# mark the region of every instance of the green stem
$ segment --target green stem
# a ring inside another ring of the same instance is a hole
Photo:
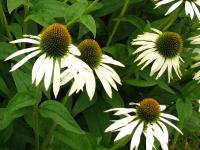
[[[10,41],[12,41],[12,36],[9,30],[8,23],[5,15],[1,1],[0,2],[0,20],[2,24],[4,29],[5,29],[7,35]]]
[[[39,110],[38,106],[41,98],[41,92],[40,92],[41,90],[39,86],[36,88],[36,97],[37,101],[36,104],[35,104],[33,109],[34,109],[33,115],[34,123],[34,127],[35,141],[35,150],[39,150],[39,120],[38,113],[39,115]]]
[[[110,35],[106,44],[106,46],[109,46],[112,41],[113,38],[116,32],[121,21],[121,19],[124,15],[128,7],[129,1],[130,0],[125,0],[124,6],[123,7],[120,13],[118,18],[119,18],[116,22]]]
[[[179,15],[182,10],[182,8],[178,8],[175,12],[170,15],[169,16],[166,21],[162,24],[161,25],[160,27],[159,25],[159,29],[163,31],[165,31],[175,22]]]
[[[53,120],[52,124],[51,124],[47,134],[44,139],[42,144],[40,148],[42,150],[46,150],[46,148],[48,144],[52,137],[53,132],[55,129],[57,125],[58,124],[54,121]],[[70,88],[67,93],[66,95],[63,99],[61,103],[64,105],[66,105],[67,101],[69,96],[68,97],[71,88]]]
[[[67,23],[67,26],[70,26],[76,22],[78,21],[76,20],[79,20],[82,15],[89,13],[92,8],[97,4],[99,0],[96,0],[92,2],[85,10],[82,14],[76,17],[71,21]]]

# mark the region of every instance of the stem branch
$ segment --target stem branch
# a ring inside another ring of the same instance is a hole
[[[128,7],[129,1],[130,0],[125,0],[124,6],[123,7],[120,13],[118,18],[119,18],[116,22],[110,35],[106,44],[106,46],[109,46],[112,41],[113,38],[116,32],[121,21],[121,19],[124,15]]]

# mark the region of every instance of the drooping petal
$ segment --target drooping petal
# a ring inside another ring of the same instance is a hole
[[[136,130],[135,129],[135,133],[134,133],[132,138],[131,143],[130,149],[133,150],[135,147],[135,150],[138,150],[139,145],[142,132],[143,132],[144,124],[144,122],[141,122],[138,126]]]
[[[176,117],[172,115],[164,113],[161,113],[160,116],[162,116],[162,117],[174,120],[178,121],[180,120]]]
[[[181,134],[183,134],[181,130],[177,128],[177,127],[167,120],[161,117],[160,116],[160,120],[166,123],[174,128]]]
[[[146,150],[152,150],[153,149],[153,145],[154,141],[153,133],[151,125],[148,125],[145,134],[146,132]]]
[[[32,83],[34,83],[37,73],[38,69],[39,71],[40,65],[42,65],[43,64],[45,60],[46,54],[42,54],[36,61],[34,64],[33,68],[32,69]]]
[[[40,53],[40,51],[35,51],[25,57],[13,66],[11,70],[10,69],[11,72],[19,68],[20,67],[30,59],[34,57]]]
[[[101,72],[100,72],[98,68],[96,69],[95,70],[95,71],[104,88],[106,92],[111,99],[112,96],[112,90],[110,85],[108,81],[103,77]]]
[[[39,47],[30,47],[32,48],[28,48],[20,50],[12,54],[8,57],[4,60],[6,61],[9,60],[17,56],[27,53],[34,51],[39,49]]]
[[[51,81],[51,80],[53,73],[53,58],[49,58],[48,63],[47,61],[48,67],[45,73],[44,80],[45,88],[47,91],[50,85]]]
[[[117,61],[106,55],[101,56],[103,57],[102,62],[105,63],[111,64],[123,67],[125,67],[121,62]]]
[[[57,97],[60,87],[60,65],[58,60],[56,58],[54,66],[53,82],[53,90],[55,97]]]
[[[27,38],[21,38],[23,39],[19,39],[9,42],[13,44],[18,43],[29,43],[38,45],[41,43],[38,41],[33,39]]]

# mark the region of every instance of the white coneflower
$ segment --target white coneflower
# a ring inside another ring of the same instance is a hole
[[[146,31],[143,35],[139,35],[136,39],[133,40],[131,44],[134,45],[141,45],[140,47],[136,49],[137,50],[132,53],[135,54],[140,53],[134,62],[139,61],[138,66],[143,64],[143,67],[140,69],[142,70],[147,66],[153,62],[151,69],[150,76],[151,76],[157,72],[158,72],[156,79],[157,79],[162,76],[166,69],[168,72],[168,83],[173,78],[172,74],[172,70],[174,70],[176,74],[180,79],[181,77],[180,64],[180,60],[183,61],[181,57],[180,58],[180,53],[183,47],[183,41],[181,37],[178,33],[172,32],[162,32],[156,29],[152,29],[153,33],[147,32]]]
[[[200,35],[196,36],[195,36],[188,39],[189,40],[191,40],[190,44],[199,45],[200,43]],[[193,79],[198,81],[199,84],[200,82],[200,70],[196,72],[193,78]],[[200,52],[199,48],[197,48],[193,50],[195,51],[193,52],[197,53],[197,57],[199,57],[200,55],[199,51]],[[200,66],[200,62],[198,62],[194,64],[190,67],[195,68]]]
[[[112,97],[112,91],[111,87],[113,87],[116,91],[117,89],[116,83],[121,84],[121,82],[120,78],[113,68],[106,64],[111,64],[123,67],[125,66],[121,63],[104,54],[102,54],[102,51],[99,45],[95,40],[87,39],[79,43],[78,48],[81,53],[80,59],[84,61],[93,71],[86,70],[86,69],[80,73],[79,74],[75,79],[74,83],[72,87],[71,93],[75,91],[77,92],[81,89],[86,85],[86,89],[89,96],[91,100],[95,92],[96,84],[95,78],[93,72],[94,71],[102,84],[105,90],[109,97]],[[61,80],[62,85],[63,84],[67,83],[70,77],[70,75],[65,75],[68,73],[63,72]]]
[[[64,65],[69,68],[69,69],[74,67],[74,65],[84,66],[85,62],[84,64],[79,61],[76,61],[79,59],[75,57],[75,55],[79,56],[80,55],[80,51],[72,43],[71,35],[69,33],[67,29],[64,25],[56,23],[54,23],[46,28],[42,33],[37,36],[31,35],[24,35],[24,38],[15,40],[10,42],[11,43],[29,43],[34,45],[33,47],[20,50],[14,53],[4,60],[8,60],[20,55],[30,53],[25,57],[13,66],[11,70],[9,71],[13,71],[17,69],[30,59],[36,56],[40,55],[38,59],[36,60],[32,69],[32,82],[37,86],[44,78],[44,82],[45,88],[47,91],[51,83],[52,80],[53,82],[53,91],[56,98],[60,88],[60,75],[61,61],[67,61],[70,63]]]
[[[146,150],[152,150],[154,146],[154,140],[157,139],[160,143],[161,146],[163,150],[168,150],[168,142],[169,136],[167,128],[164,124],[167,124],[174,128],[179,132],[182,134],[182,132],[174,125],[169,121],[166,119],[170,119],[178,121],[178,120],[179,119],[172,115],[161,112],[167,107],[164,105],[159,105],[159,104],[155,99],[151,98],[145,98],[139,103],[129,103],[134,106],[135,104],[136,108],[114,108],[106,111],[106,112],[117,111],[113,114],[116,115],[123,115],[124,117],[123,119],[117,120],[106,129],[105,132],[119,132],[117,136],[114,141],[115,141],[119,140],[128,135],[132,135],[130,150],[134,150],[133,149],[137,150],[139,146],[142,133],[144,133],[144,134],[146,138]]]
[[[185,5],[185,12],[187,16],[189,14],[191,19],[193,19],[195,13],[198,18],[200,21],[200,13],[196,5],[200,6],[200,0],[162,0],[157,3],[156,4],[156,8],[160,6],[166,4],[174,2],[172,3],[174,3],[168,10],[165,15],[168,15],[169,14],[179,7]]]

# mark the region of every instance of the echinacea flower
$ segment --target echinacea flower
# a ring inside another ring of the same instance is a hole
[[[187,40],[191,40],[190,44],[199,45],[200,43],[200,35],[192,37],[191,37]],[[193,78],[193,79],[198,81],[199,84],[200,82],[200,70],[196,72]],[[194,64],[191,66],[193,68],[200,67],[200,62],[198,62]],[[199,51],[200,52],[199,48],[198,47],[196,50],[195,48],[195,54],[196,52],[198,57],[199,57],[200,55]],[[198,59],[197,57],[197,61]]]
[[[69,68],[73,68],[75,64],[76,65],[82,66],[86,63],[80,63],[80,61],[76,61],[79,59],[74,56],[78,56],[80,55],[80,51],[72,43],[71,35],[69,33],[67,29],[64,25],[56,23],[55,23],[51,25],[50,25],[37,36],[31,35],[24,35],[24,38],[16,40],[9,42],[13,44],[18,43],[29,43],[34,45],[32,47],[23,49],[16,52],[12,54],[4,60],[6,60],[6,61],[20,55],[29,53],[28,55],[24,57],[24,58],[14,65],[10,71],[14,71],[20,67],[30,59],[39,55],[40,55],[35,62],[32,69],[32,83],[36,82],[35,83],[35,85],[38,86],[40,82],[44,79],[45,90],[46,88],[47,91],[52,81],[53,83],[53,91],[56,98],[60,88],[60,76],[61,62],[65,60],[65,66]],[[68,64],[66,63],[68,60]]]
[[[189,14],[191,19],[193,19],[195,13],[197,17],[200,21],[200,13],[196,5],[200,6],[200,0],[162,0],[157,3],[156,4],[156,8],[160,6],[166,4],[174,2],[172,3],[174,3],[168,10],[165,15],[167,15],[171,13],[176,9],[179,7],[183,7],[181,6],[185,5],[185,12],[187,16]]]
[[[161,146],[163,150],[168,150],[168,144],[169,134],[167,128],[165,124],[167,124],[174,128],[180,133],[182,134],[182,132],[175,125],[171,123],[171,122],[167,120],[170,119],[178,121],[178,120],[179,119],[172,115],[161,112],[167,107],[164,105],[160,105],[155,99],[151,98],[145,98],[139,103],[129,103],[132,105],[137,106],[133,108],[114,108],[106,111],[106,112],[117,111],[113,114],[116,115],[121,115],[125,116],[122,119],[114,121],[114,123],[109,126],[105,131],[106,132],[119,132],[114,140],[115,141],[119,140],[128,135],[132,135],[130,150],[134,150],[132,149],[138,150],[142,133],[145,135],[146,139],[146,150],[152,150],[154,146],[154,142],[156,138],[159,141]]]
[[[125,66],[121,63],[102,53],[102,50],[99,45],[95,40],[87,39],[79,43],[78,48],[81,53],[80,59],[84,61],[93,71],[87,70],[85,69],[84,71],[80,72],[78,76],[75,79],[71,92],[77,91],[75,92],[77,92],[81,89],[83,89],[84,85],[86,86],[86,90],[90,99],[92,99],[94,95],[96,87],[96,82],[95,78],[94,73],[95,72],[100,81],[109,97],[112,97],[112,91],[111,87],[113,87],[117,91],[117,87],[116,83],[121,84],[121,82],[120,78],[113,68],[111,68],[108,64],[116,65],[119,66],[123,67]],[[64,71],[62,75],[61,82],[63,84],[67,83],[70,76]]]
[[[174,70],[176,74],[179,78],[181,78],[180,63],[180,61],[183,61],[181,57],[180,58],[180,53],[183,47],[183,41],[181,37],[178,33],[172,32],[162,32],[156,29],[152,29],[153,33],[149,32],[146,32],[142,35],[138,35],[138,37],[132,41],[131,45],[141,45],[140,47],[136,49],[137,50],[132,53],[135,54],[140,53],[137,57],[135,61],[140,61],[137,66],[143,65],[141,69],[142,70],[147,66],[153,62],[151,69],[150,76],[154,75],[157,71],[158,73],[156,79],[157,79],[162,76],[166,69],[168,72],[168,82],[170,82],[170,79],[173,79],[172,72]]]

